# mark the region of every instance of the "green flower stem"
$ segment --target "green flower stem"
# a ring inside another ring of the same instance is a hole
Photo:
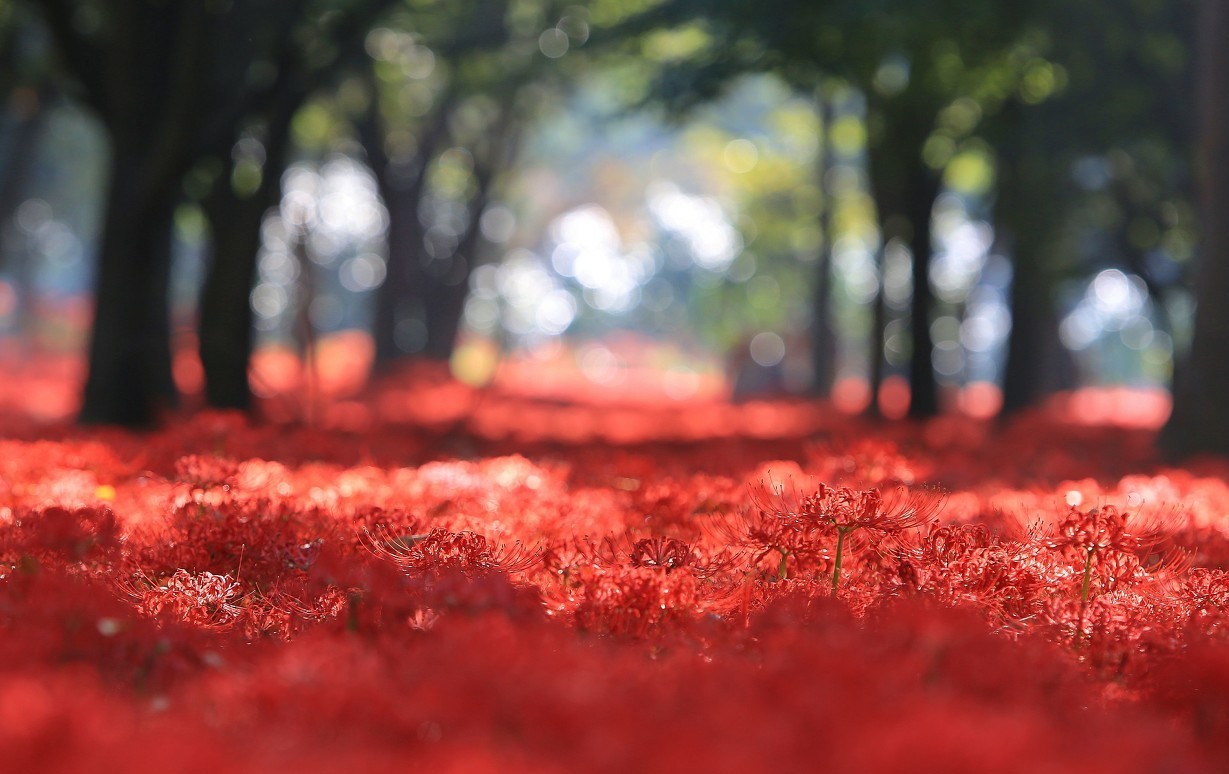
[[[846,535],[849,530],[847,527],[837,527],[838,538],[836,548],[832,580],[832,590],[835,595],[838,588],[842,566],[843,552],[843,546]]]
[[[1078,617],[1078,631],[1077,636],[1082,637],[1084,633],[1084,622],[1091,582],[1092,561],[1097,548],[1093,546],[1087,550],[1086,560],[1083,577],[1079,612]]]

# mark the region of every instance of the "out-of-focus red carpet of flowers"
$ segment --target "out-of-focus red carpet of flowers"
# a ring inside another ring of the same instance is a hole
[[[37,423],[55,413],[50,388],[65,381],[51,366],[10,377],[0,401],[0,760],[5,771],[704,771],[1199,772],[1229,768],[1229,465],[1210,461],[1173,469],[1152,457],[1150,429],[1081,425],[1066,420],[1133,406],[1156,419],[1155,401],[1102,392],[999,426],[958,416],[918,425],[871,425],[804,402],[731,405],[712,400],[572,404],[456,384],[440,376],[391,380],[362,399],[336,399],[312,408],[312,424],[251,423],[236,414],[188,413],[149,435]]]

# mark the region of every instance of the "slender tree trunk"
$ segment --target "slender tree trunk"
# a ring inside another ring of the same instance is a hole
[[[1075,387],[1075,363],[1069,351],[1061,342],[1053,293],[1055,271],[1053,257],[1069,199],[1063,164],[1047,157],[1045,135],[1048,130],[1034,109],[1013,101],[1007,104],[999,120],[1004,132],[998,143],[997,175],[998,181],[994,218],[998,251],[1011,257],[1013,267],[1010,294],[1011,327],[1008,338],[1000,417],[1005,419],[1019,411],[1036,405],[1056,391]]]
[[[1059,338],[1057,316],[1051,296],[1051,285],[1046,271],[1035,252],[1028,247],[1029,239],[1020,239],[1013,249],[1013,275],[1010,293],[1010,312],[1012,322],[1007,344],[1008,352],[1003,380],[1001,416],[1006,417],[1037,404],[1057,390],[1072,388],[1075,384],[1075,364]]]
[[[1199,7],[1198,75],[1199,81],[1199,163],[1200,249],[1195,292],[1197,302],[1191,351],[1176,373],[1173,412],[1161,435],[1160,444],[1165,452],[1176,457],[1200,452],[1229,454],[1229,334],[1229,308],[1224,304],[1229,295],[1229,220],[1224,216],[1229,210],[1229,45],[1229,3],[1225,0],[1202,0]]]
[[[446,362],[450,360],[454,351],[469,290],[469,279],[484,244],[480,225],[481,217],[489,203],[496,176],[511,164],[519,146],[519,131],[512,114],[511,101],[501,107],[501,117],[489,130],[481,151],[476,152],[475,178],[477,191],[469,204],[469,220],[447,271],[441,276],[432,277],[424,286],[422,301],[426,316],[428,338],[423,354],[430,359]]]
[[[478,221],[486,204],[488,183],[480,183],[480,191],[475,202],[471,204],[470,221],[459,245],[451,257],[448,270],[443,276],[430,278],[421,288],[420,297],[427,329],[426,344],[420,354],[428,359],[447,363],[453,355],[468,293],[468,282],[482,240]]]
[[[264,162],[260,186],[250,196],[240,197],[229,182],[233,163],[225,165],[225,171],[202,206],[211,227],[211,256],[201,294],[198,313],[199,354],[205,378],[206,402],[210,407],[248,410],[251,406],[251,392],[248,374],[253,345],[252,314],[250,299],[260,247],[263,218],[269,209],[276,207],[281,197],[281,178],[286,166],[291,118],[296,111],[290,104],[267,125]]]
[[[931,222],[933,206],[940,189],[940,174],[926,165],[922,157],[922,149],[934,125],[934,110],[927,100],[914,94],[907,93],[871,103],[869,116],[878,116],[883,133],[873,137],[869,152],[869,172],[881,233],[879,256],[879,286],[871,335],[871,400],[867,413],[872,416],[881,415],[878,397],[884,365],[884,329],[887,319],[884,296],[884,252],[891,239],[900,239],[910,248],[913,260],[914,296],[910,318],[913,344],[909,373],[912,393],[909,412],[911,417],[932,416],[937,410],[937,392],[933,370],[929,320],[932,303],[928,280],[931,254]]]
[[[247,200],[239,200],[228,190],[226,196],[212,197],[204,205],[211,227],[210,260],[199,301],[198,316],[199,356],[205,377],[206,404],[212,407],[248,410],[251,404],[248,367],[252,345],[252,316],[249,299],[260,243],[260,224],[271,197],[255,195]],[[229,180],[218,183],[229,189]]]
[[[885,337],[887,322],[887,308],[884,293],[883,271],[885,263],[884,258],[884,248],[882,244],[877,255],[878,284],[875,296],[872,300],[872,314],[870,334],[868,345],[868,379],[869,401],[864,414],[871,418],[880,418],[882,414],[879,398],[879,391],[884,379],[885,361]]]
[[[379,111],[378,87],[373,83],[373,97],[368,114],[361,127],[360,135],[389,217],[386,278],[376,293],[373,333],[375,353],[373,368],[382,371],[405,356],[421,353],[427,344],[428,326],[422,295],[427,278],[422,265],[425,230],[420,219],[420,206],[426,190],[426,179],[430,164],[447,138],[449,117],[457,95],[450,89],[443,95],[419,141],[417,152],[412,162],[408,164],[390,159],[384,150],[385,130]],[[420,325],[419,341],[406,341],[414,332],[405,326]]]
[[[387,243],[388,250],[385,281],[377,291],[373,327],[376,367],[382,369],[412,352],[406,337],[413,335],[404,326],[422,325],[422,341],[417,343],[417,352],[425,345],[425,309],[413,307],[415,290],[422,287],[423,279],[420,261],[423,249],[424,232],[419,217],[422,188],[421,184],[404,185],[386,168],[377,171],[380,181],[379,188],[389,216]],[[424,173],[415,171],[416,176]]]
[[[830,128],[834,112],[829,101],[822,96],[817,99],[821,120],[819,183],[823,195],[819,221],[823,241],[815,270],[811,325],[812,374],[811,394],[818,398],[830,397],[835,378],[836,362],[836,337],[832,325],[832,268],[834,235],[833,231],[835,202],[827,184],[829,174],[835,165],[834,152],[829,143]]]
[[[910,363],[910,399],[909,416],[913,418],[928,418],[938,414],[937,384],[933,364],[933,341],[931,331],[933,296],[930,285],[930,271],[933,248],[932,241],[932,219],[934,205],[940,190],[939,175],[918,163],[910,185],[908,207],[911,226],[910,248],[912,255],[912,294],[910,324],[912,345]]]

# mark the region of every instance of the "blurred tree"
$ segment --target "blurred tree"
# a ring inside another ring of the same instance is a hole
[[[995,232],[1014,265],[1011,301],[1012,321],[1004,380],[1004,414],[1035,404],[1056,388],[1075,386],[1071,354],[1059,340],[1055,290],[1057,282],[1081,276],[1092,266],[1118,266],[1143,278],[1160,325],[1171,335],[1167,293],[1177,278],[1190,223],[1184,218],[1190,133],[1189,44],[1191,24],[1184,0],[1155,3],[1084,3],[1034,2],[1029,28],[1009,54],[1017,77],[1008,85],[1003,110],[987,117],[978,133],[994,146],[997,170]]]
[[[528,87],[539,89],[544,67],[550,63],[538,44],[555,11],[550,3],[494,4],[478,15],[486,22],[477,25],[473,14],[459,14],[455,7],[439,7],[433,15],[419,14],[413,24],[382,30],[380,39],[372,41],[371,101],[357,128],[389,215],[387,270],[384,283],[378,288],[373,326],[377,370],[411,356],[447,363],[452,356],[469,286],[469,276],[479,257],[482,218],[499,175],[513,162]]]
[[[57,90],[50,67],[49,44],[45,30],[25,7],[6,2],[0,4],[0,101],[4,106],[0,118],[0,267],[7,268],[14,280],[16,307],[14,313],[24,340],[30,333],[32,284],[30,280],[33,270],[24,239],[19,238],[15,217],[28,192],[41,138],[46,127],[51,107],[57,98]]]
[[[1229,295],[1229,220],[1224,216],[1229,210],[1229,45],[1229,3],[1219,0],[1204,0],[1199,4],[1198,77],[1199,144],[1198,149],[1200,232],[1199,255],[1195,287],[1196,301],[1194,336],[1188,358],[1179,367],[1175,379],[1173,413],[1160,438],[1162,449],[1174,456],[1202,453],[1229,454],[1229,324],[1229,310],[1223,302]]]
[[[939,126],[942,112],[961,100],[995,98],[995,90],[986,88],[1008,65],[1005,54],[1020,32],[1025,16],[1018,4],[936,0],[888,9],[882,3],[827,2],[805,3],[783,0],[755,4],[672,0],[632,21],[650,29],[663,21],[700,25],[710,43],[660,76],[658,92],[675,105],[687,105],[717,94],[733,76],[752,70],[776,72],[811,93],[825,76],[844,79],[866,95],[871,188],[881,228],[880,273],[882,277],[882,251],[896,241],[912,254],[909,375],[912,394],[910,414],[926,417],[938,411],[930,327],[933,304],[929,281],[932,245],[931,214],[942,185],[943,171],[975,124]],[[883,374],[886,312],[882,290],[877,297],[871,336],[871,413],[878,413],[877,388]]]
[[[323,25],[313,25],[313,32],[321,36],[317,44],[325,49],[294,46],[284,49],[267,97],[236,126],[237,136],[227,135],[198,162],[193,176],[210,181],[200,205],[210,226],[210,259],[199,303],[199,353],[205,377],[206,402],[212,407],[248,409],[252,400],[247,370],[253,346],[250,296],[261,239],[261,228],[265,214],[281,201],[281,181],[292,152],[291,124],[310,96],[329,86],[331,81],[366,60],[364,42],[373,23],[388,2],[369,2],[335,12]]]
[[[261,239],[261,226],[265,213],[281,200],[281,178],[291,155],[292,131],[303,107],[340,78],[339,90],[352,97],[356,92],[355,70],[366,69],[389,35],[429,34],[432,39],[450,35],[440,54],[449,55],[448,45],[469,50],[498,45],[505,37],[506,0],[484,0],[440,8],[436,3],[410,2],[388,18],[388,27],[370,29],[378,11],[389,3],[353,7],[348,15],[334,15],[331,29],[320,31],[330,41],[329,56],[305,56],[303,50],[290,50],[291,58],[278,68],[279,81],[271,90],[272,95],[248,121],[244,136],[205,159],[199,174],[216,178],[201,204],[213,228],[213,259],[201,299],[201,359],[205,371],[207,400],[212,406],[246,408],[251,400],[247,366],[252,349],[252,315],[248,299]],[[394,225],[389,236],[391,248],[400,243],[396,207],[386,199]],[[357,100],[374,108],[379,102],[369,97]],[[410,122],[397,127],[403,136],[409,136]],[[451,20],[453,27],[441,29],[440,17]],[[336,100],[335,111],[345,113],[344,100]],[[435,56],[425,47],[426,56]]]
[[[98,114],[111,142],[111,170],[98,263],[94,319],[81,421],[141,425],[154,420],[159,406],[175,401],[175,386],[171,375],[168,288],[172,224],[186,175],[198,159],[235,140],[246,118],[256,113],[286,85],[279,69],[290,60],[318,63],[335,57],[333,31],[351,26],[351,18],[373,19],[389,0],[333,2],[249,0],[221,3],[200,0],[166,3],[143,0],[120,0],[105,4],[89,0],[44,0],[37,5],[53,34],[62,61],[74,78],[78,96]]]

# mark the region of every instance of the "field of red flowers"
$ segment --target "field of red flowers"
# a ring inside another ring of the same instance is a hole
[[[1176,470],[1152,458],[1148,431],[1070,425],[1037,415],[1003,428],[952,417],[923,426],[865,424],[799,404],[575,406],[523,399],[472,403],[442,386],[433,393],[387,394],[376,405],[403,407],[396,423],[342,410],[332,428],[250,423],[237,415],[199,413],[148,435],[40,427],[10,417],[0,442],[0,762],[6,771],[668,771],[1224,771],[1229,765],[1229,465],[1207,462]],[[443,407],[443,420],[424,422],[423,404]]]

